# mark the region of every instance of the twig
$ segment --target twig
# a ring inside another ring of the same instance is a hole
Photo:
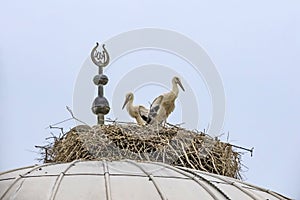
[[[222,133],[218,135],[215,137],[218,138],[222,137],[225,133]]]
[[[44,129],[47,129],[57,125],[68,121],[73,119],[74,118],[69,118],[64,120],[48,126]]]
[[[117,123],[117,120],[118,118],[113,119],[109,118],[106,118],[108,119],[104,121],[115,123],[113,124]]]
[[[228,143],[229,139],[229,132],[228,130],[227,136],[227,140],[226,140]]]
[[[45,149],[49,149],[45,146],[43,146],[35,145],[35,148]]]
[[[177,124],[174,125],[170,123],[166,122],[166,124],[172,127],[174,127],[180,129],[184,129],[181,127],[180,126],[184,124],[184,122]]]
[[[82,121],[75,117],[71,109],[67,106],[66,107],[67,111],[68,110],[74,120],[75,119],[77,121],[78,121],[86,125],[88,125],[88,124]]]
[[[61,134],[65,133],[64,132],[62,127],[58,127],[52,126],[50,124],[49,128],[52,129],[60,129],[61,130]],[[53,133],[51,133],[53,137],[55,137]]]
[[[106,122],[116,123],[125,124],[137,124],[133,122],[117,121],[117,119],[114,120],[110,119],[105,119]]]
[[[250,152],[251,154],[251,158],[253,155],[253,153],[254,147],[250,148],[252,149],[249,149],[239,146],[228,143],[225,143],[232,146],[236,148],[242,149]]]
[[[185,150],[184,144],[180,141],[181,149],[182,147],[183,155],[185,156],[186,160],[190,166],[191,167],[194,169],[196,169],[192,163],[190,161],[188,157],[188,155],[186,151]]]

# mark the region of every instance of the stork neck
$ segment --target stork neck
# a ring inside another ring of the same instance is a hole
[[[126,109],[129,110],[130,110],[131,107],[132,109],[133,105],[133,100],[129,100],[126,106]]]
[[[178,85],[177,84],[173,82],[172,85],[172,92],[177,96],[178,96],[179,90]]]

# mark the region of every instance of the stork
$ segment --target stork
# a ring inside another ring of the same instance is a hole
[[[175,108],[175,101],[178,96],[179,90],[178,85],[180,86],[183,91],[185,91],[185,90],[179,78],[175,76],[172,80],[172,90],[169,92],[161,95],[156,98],[152,103],[150,107],[149,115],[148,116],[147,123],[152,124],[156,123],[160,124],[166,120],[170,114]]]
[[[141,105],[134,106],[133,103],[134,97],[133,93],[129,92],[131,93],[126,94],[125,102],[124,103],[122,107],[123,110],[126,105],[126,108],[128,112],[131,117],[136,119],[136,122],[140,125],[144,126],[146,123],[148,116],[149,110],[143,106]]]

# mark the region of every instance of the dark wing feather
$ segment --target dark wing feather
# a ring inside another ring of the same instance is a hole
[[[155,98],[150,107],[150,110],[148,116],[147,123],[151,123],[152,120],[156,117],[161,106],[162,101],[163,99],[163,95],[158,96],[157,98]]]
[[[147,122],[148,118],[149,110],[143,106],[139,106],[139,114],[143,120]]]

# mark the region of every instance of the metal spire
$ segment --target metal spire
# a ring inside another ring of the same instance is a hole
[[[93,80],[94,84],[98,86],[98,95],[93,102],[92,107],[92,109],[93,113],[97,115],[97,118],[98,124],[104,124],[104,115],[108,114],[110,110],[109,104],[108,100],[104,97],[104,91],[103,86],[107,84],[108,80],[107,76],[103,74],[103,67],[107,66],[109,63],[109,55],[106,49],[104,43],[102,46],[103,51],[98,51],[97,49],[99,45],[98,41],[93,49],[92,48],[91,54],[91,58],[94,64],[98,66],[99,70],[98,74],[93,78]]]

